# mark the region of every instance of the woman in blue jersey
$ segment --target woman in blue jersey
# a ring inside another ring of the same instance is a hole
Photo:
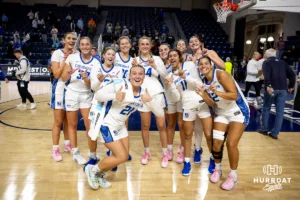
[[[167,85],[165,80],[161,80],[164,86],[165,92],[166,101],[167,99],[166,118],[168,123],[167,130],[167,135],[168,149],[167,153],[169,161],[173,160],[173,144],[175,132],[176,125],[177,119],[180,132],[180,136],[181,140],[180,145],[178,151],[179,156],[176,160],[177,163],[182,163],[183,159],[182,142],[184,135],[183,131],[182,110],[182,105],[181,101],[175,102],[172,97],[170,90]],[[172,66],[171,66],[168,58],[168,54],[170,50],[170,48],[169,44],[165,43],[164,43],[160,45],[159,50],[159,54],[165,65],[168,75],[172,70]]]
[[[56,161],[61,161],[62,157],[59,149],[59,145],[60,131],[63,125],[63,131],[65,140],[64,143],[64,152],[71,152],[72,148],[70,143],[68,129],[68,124],[66,116],[66,113],[64,109],[64,103],[63,99],[64,95],[64,89],[65,83],[61,80],[61,76],[63,72],[63,66],[68,56],[73,53],[73,49],[76,41],[76,36],[70,32],[64,35],[62,39],[64,44],[64,49],[59,49],[54,51],[51,57],[51,65],[52,71],[55,77],[52,86],[52,91],[51,102],[50,106],[53,110],[54,122],[52,128],[52,137],[53,143],[52,158]]]
[[[240,88],[232,77],[224,71],[213,68],[210,57],[205,56],[199,59],[199,70],[204,76],[204,86],[202,87],[198,86],[196,91],[203,99],[207,104],[215,108],[215,112],[213,136],[213,145],[212,152],[216,165],[214,172],[209,179],[213,183],[217,183],[222,175],[221,163],[223,154],[223,147],[227,132],[227,146],[229,161],[231,170],[228,177],[221,187],[225,190],[232,190],[237,183],[237,169],[239,157],[238,144],[245,129],[249,122],[250,114],[249,108],[244,96]]]
[[[104,158],[97,165],[86,165],[85,172],[88,178],[89,185],[94,189],[98,189],[99,187],[106,188],[111,187],[111,184],[104,179],[105,173],[123,162],[127,161],[129,153],[124,140],[128,140],[128,132],[126,128],[125,122],[131,114],[143,105],[147,105],[148,109],[149,109],[157,115],[155,116],[164,117],[164,111],[157,107],[157,101],[151,97],[147,90],[141,87],[145,77],[145,68],[139,65],[133,65],[129,73],[129,79],[115,79],[111,82],[104,83],[99,90],[95,93],[95,97],[98,102],[103,102],[98,104],[99,109],[98,113],[101,119],[97,121],[100,131],[100,140],[107,148],[113,152],[113,154]]]
[[[86,130],[87,136],[90,128],[90,122],[88,118],[91,105],[92,105],[93,93],[91,92],[90,79],[90,73],[93,68],[99,68],[100,64],[98,60],[93,57],[91,53],[92,45],[91,40],[87,37],[81,37],[79,43],[80,53],[74,54],[69,55],[67,59],[64,64],[64,69],[62,75],[62,81],[66,82],[65,91],[65,95],[64,99],[65,103],[65,108],[68,120],[69,130],[69,134],[71,141],[73,156],[73,160],[82,165],[86,163],[86,160],[81,155],[78,149],[77,144],[77,136],[78,114],[78,110],[80,110],[84,123]],[[88,136],[88,144],[90,152],[95,152],[96,148],[96,142],[91,140]]]

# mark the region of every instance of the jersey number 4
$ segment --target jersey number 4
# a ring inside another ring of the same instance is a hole
[[[120,114],[125,115],[129,115],[136,109],[130,106],[126,106],[125,109],[123,109],[120,113]]]

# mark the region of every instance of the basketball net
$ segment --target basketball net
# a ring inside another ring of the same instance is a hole
[[[220,2],[216,3],[213,5],[215,10],[217,14],[217,22],[222,23],[226,23],[226,20],[228,15],[231,10],[231,3],[227,2],[227,0],[222,1],[224,2]]]

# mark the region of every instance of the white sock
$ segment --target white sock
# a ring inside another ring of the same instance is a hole
[[[186,162],[190,162],[190,158],[189,157],[185,157],[184,160]]]
[[[150,152],[150,148],[148,147],[146,147],[145,146],[144,151],[149,153]]]
[[[53,145],[53,150],[59,148],[59,145]]]
[[[237,179],[237,170],[232,170],[231,168],[230,174],[231,176],[232,174],[233,178]]]
[[[172,145],[168,145],[168,149],[170,150],[174,149],[172,147]]]
[[[93,166],[92,169],[93,172],[96,173],[101,171],[98,166],[98,164],[97,164]]]
[[[78,148],[72,148],[72,152],[73,154],[78,151]]]
[[[184,153],[184,147],[182,145],[181,152],[182,153]]]
[[[215,163],[215,168],[216,170],[220,170],[221,172],[222,168],[221,163]]]
[[[64,144],[67,145],[69,145],[70,144],[70,140],[64,140]]]
[[[96,159],[97,159],[96,154],[96,152],[90,152],[89,155],[91,158]]]
[[[163,154],[167,154],[167,148],[162,148],[162,152]]]
[[[212,153],[210,153],[210,158],[214,159]]]

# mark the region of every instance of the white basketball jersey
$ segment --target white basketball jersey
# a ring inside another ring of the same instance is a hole
[[[165,96],[167,100],[168,104],[169,103],[175,102],[172,97],[171,90],[167,84],[166,83],[165,79],[162,79],[162,81],[165,91]],[[170,65],[166,67],[166,70],[168,74],[172,73],[172,69],[173,69],[172,65]]]
[[[54,94],[58,94],[62,95],[64,94],[64,90],[65,84],[61,79],[62,78],[56,79],[58,78],[54,78],[53,84],[52,87],[52,93]],[[59,49],[54,51],[51,57],[51,62],[58,62],[59,64],[63,63],[64,59],[64,54],[62,50],[63,49]]]
[[[167,76],[171,76],[173,73],[173,81],[178,91],[180,92],[182,101],[183,109],[189,109],[196,108],[200,105],[198,104],[203,100],[201,96],[200,96],[195,92],[196,88],[196,82],[192,83],[180,78],[180,77],[174,74],[174,72],[172,72]],[[197,69],[194,63],[189,61],[188,62],[184,62],[182,65],[182,69],[184,70],[186,75],[186,79],[190,77],[191,77],[197,81],[198,83],[202,83],[202,82]]]
[[[215,103],[215,111],[217,115],[220,115],[224,113],[228,113],[235,112],[241,110],[243,113],[247,111],[250,113],[248,104],[240,88],[234,79],[233,80],[235,83],[237,89],[238,95],[238,100],[234,101],[235,100],[227,100],[215,94],[209,89],[209,85],[213,82],[216,87],[218,92],[226,92],[222,85],[219,82],[217,78],[217,73],[218,69],[214,69],[213,73],[213,77],[212,81],[208,83],[206,79],[204,79],[204,83],[207,87],[206,86],[206,90]]]
[[[109,75],[115,77],[117,75],[116,79],[117,78],[121,78],[122,77],[121,68],[117,66],[113,65],[112,66],[110,70],[105,70],[105,69],[102,63],[99,63],[101,64],[97,67],[92,69],[91,74],[91,84],[95,83],[93,82],[97,82],[99,83],[99,87],[95,89],[94,88],[94,92],[97,92],[100,88],[100,82],[97,77],[97,75],[101,72],[104,74],[102,75]],[[104,82],[111,82],[111,78],[108,76],[104,79],[103,83]],[[97,101],[94,96],[92,104],[94,105],[97,104]]]
[[[129,59],[125,61],[121,56],[119,52],[117,53],[116,54],[114,65],[120,67],[122,70],[122,78],[127,78],[129,76],[129,72],[131,67],[132,60],[133,60],[131,56],[129,56]]]
[[[86,71],[89,77],[90,77],[90,74],[93,68],[99,68],[100,64],[100,62],[96,59],[92,57],[91,57],[90,61],[86,62],[85,63],[82,59],[81,53],[77,53],[79,54],[73,54],[69,55],[66,61],[67,64],[68,62],[73,69],[78,68],[78,70],[73,73],[70,78],[66,83],[66,87],[74,91],[81,92],[87,92],[91,91],[91,88],[85,84],[79,71]]]
[[[163,87],[162,84],[159,79],[159,74],[157,70],[148,65],[148,60],[143,60],[142,58],[138,57],[137,58],[137,62],[144,62],[141,64],[144,68],[145,70],[145,78],[142,86],[145,90],[147,88],[148,91],[151,96],[153,96],[157,94],[165,92]],[[160,57],[156,56],[152,56],[157,67],[160,71],[166,75],[167,75],[167,73],[163,62]]]

